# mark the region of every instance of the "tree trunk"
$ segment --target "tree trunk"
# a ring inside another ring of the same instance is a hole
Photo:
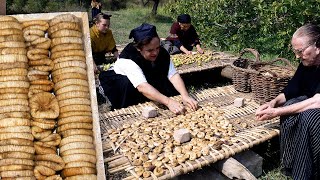
[[[145,3],[144,0],[141,0],[141,2],[144,7],[148,4],[150,0],[147,0]]]
[[[152,15],[156,15],[157,14],[157,10],[159,3],[160,0],[154,0],[154,4],[152,10]]]

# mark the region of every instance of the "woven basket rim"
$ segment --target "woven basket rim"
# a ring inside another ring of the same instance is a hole
[[[241,71],[248,73],[258,74],[259,72],[253,69],[249,69],[241,68],[233,65],[233,64],[229,65],[236,70]]]
[[[272,71],[264,70],[263,71],[260,69],[264,68],[261,66],[268,66],[266,65],[277,67],[286,69],[293,72],[297,70],[296,69],[290,62],[290,61],[285,58],[274,58],[276,59],[266,62],[257,62],[251,65],[251,69],[252,67],[257,73],[261,74],[263,72],[268,72],[275,75]],[[285,63],[285,65],[276,65],[273,63],[279,62],[277,61],[281,61]],[[276,76],[273,78],[281,78],[281,76]],[[286,76],[283,76],[283,78],[290,76],[290,75]],[[262,67],[259,67],[260,66]]]
[[[234,62],[237,60],[242,59],[242,56],[246,53],[252,53],[255,57],[254,61],[253,59],[247,59],[247,60],[252,62],[253,63],[257,63],[261,61],[260,58],[260,54],[256,49],[252,48],[246,48],[240,51],[242,52],[239,53],[239,57],[233,61],[232,62],[230,65],[231,65],[231,67],[239,71],[242,71],[248,73],[259,73],[256,70],[252,69],[251,70],[250,64],[247,68],[241,68],[234,65]],[[250,69],[248,69],[249,67]]]

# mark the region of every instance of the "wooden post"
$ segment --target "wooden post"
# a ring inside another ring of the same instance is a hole
[[[6,0],[0,0],[0,15],[5,15],[6,13]]]

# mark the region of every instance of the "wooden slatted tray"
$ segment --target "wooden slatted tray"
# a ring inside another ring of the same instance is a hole
[[[176,67],[178,73],[181,74],[185,74],[194,72],[198,72],[211,69],[218,68],[227,67],[225,66],[231,65],[231,63],[238,57],[236,57],[232,55],[221,52],[214,52],[210,61],[206,62],[197,63],[197,62],[192,63],[188,64],[184,64],[177,66]],[[107,62],[114,62],[115,60],[114,56],[106,56]],[[107,63],[104,70],[107,70],[110,66],[113,63]],[[171,55],[171,60],[172,58],[172,56],[176,56],[175,55]],[[187,55],[179,55],[182,56],[189,56]]]
[[[143,119],[141,116],[141,110],[143,107],[150,106],[155,107],[158,111],[161,117],[165,118],[166,117],[173,117],[174,115],[168,110],[164,108],[164,106],[157,104],[153,102],[145,102],[147,103],[140,104],[126,108],[119,109],[117,110],[99,114],[100,118],[100,126],[102,134],[106,133],[108,129],[116,128],[121,127],[123,123],[131,122],[135,122],[136,120]],[[218,107],[224,106],[231,105],[236,97],[242,97],[247,99],[251,101],[251,94],[245,93],[241,93],[235,90],[231,84],[230,86],[220,87],[209,89],[204,89],[190,95],[198,101],[200,106],[208,102],[212,102]],[[179,101],[181,101],[180,96],[176,96],[172,98]]]
[[[260,122],[255,121],[254,113],[259,105],[251,99],[251,93],[241,93],[234,90],[233,86],[226,86],[215,88],[202,90],[193,94],[193,97],[198,100],[201,107],[204,108],[216,107],[219,111],[223,112],[223,120],[229,121],[235,131],[235,135],[230,137],[227,141],[220,139],[223,143],[218,149],[214,146],[209,146],[209,153],[196,158],[195,160],[187,160],[176,165],[165,164],[162,167],[165,173],[158,177],[153,172],[147,179],[170,179],[179,175],[187,173],[208,165],[222,159],[227,158],[235,154],[248,149],[258,144],[266,141],[279,134],[278,125],[280,120],[276,119]],[[111,112],[100,114],[103,148],[105,160],[107,164],[107,175],[115,177],[120,176],[125,179],[132,179],[141,178],[135,171],[136,166],[132,165],[133,164],[122,151],[122,143],[125,143],[125,138],[113,143],[109,137],[108,130],[115,129],[121,129],[124,124],[135,124],[138,122],[149,122],[152,124],[155,122],[164,122],[177,117],[166,109],[151,102],[145,103]],[[141,109],[147,106],[152,106],[156,108],[160,114],[158,117],[146,120],[141,115]],[[241,97],[245,98],[245,106],[240,108],[234,107],[233,102],[236,97]],[[172,97],[179,101],[181,100],[179,96]],[[130,133],[127,138],[132,137]],[[189,112],[192,114],[198,112]]]
[[[222,52],[212,52],[211,59],[211,60],[207,62],[196,62],[188,64],[183,64],[179,66],[176,66],[177,70],[180,73],[178,74],[183,74],[187,73],[203,71],[203,70],[207,70],[211,69],[224,67],[231,64],[237,57],[233,56],[233,55]],[[179,54],[178,55],[178,56],[182,58],[185,56],[191,56],[193,55]],[[175,59],[172,57],[177,56],[177,55],[171,55],[171,59]]]

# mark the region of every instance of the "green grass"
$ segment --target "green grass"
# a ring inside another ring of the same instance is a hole
[[[292,178],[285,176],[280,172],[280,167],[276,168],[274,170],[262,175],[262,176],[257,179],[259,180],[292,180]],[[265,173],[264,171],[263,173]]]
[[[260,155],[263,159],[262,174],[258,179],[259,180],[292,180],[291,178],[287,177],[281,173],[280,154],[280,148],[279,137],[274,137],[274,138],[263,143],[253,147],[251,150]]]
[[[111,25],[110,29],[112,29],[115,40],[117,44],[126,44],[132,41],[133,40],[128,38],[131,30],[137,27],[143,23],[147,23],[155,25],[157,29],[158,35],[161,37],[167,37],[172,23],[173,21],[171,17],[166,16],[161,8],[159,10],[157,15],[156,16],[152,16],[150,15],[151,11],[151,8],[135,7],[137,8],[125,9],[127,10],[113,11],[107,11],[106,13],[110,14],[112,15],[111,20]]]

